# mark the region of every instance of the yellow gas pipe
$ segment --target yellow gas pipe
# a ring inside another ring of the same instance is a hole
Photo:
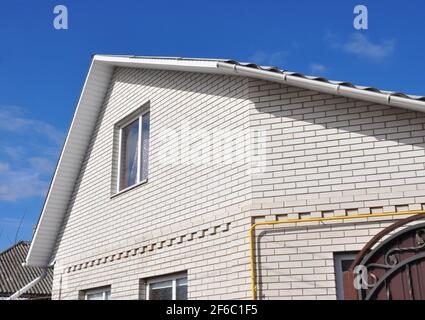
[[[421,214],[425,214],[425,210],[419,210],[417,211],[411,211],[390,213],[372,214],[365,214],[349,216],[343,216],[327,217],[315,218],[295,219],[291,219],[276,221],[268,221],[258,222],[251,225],[250,230],[250,260],[251,270],[252,292],[252,300],[256,300],[257,291],[256,280],[255,266],[254,245],[254,234],[256,226],[265,225],[269,225],[286,224],[293,223],[316,222],[336,220],[344,220],[366,218],[370,218],[392,216],[410,215]]]

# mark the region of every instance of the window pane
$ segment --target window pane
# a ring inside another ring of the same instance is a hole
[[[179,300],[187,300],[187,278],[180,278],[182,279],[177,279],[176,284],[176,299]]]
[[[148,178],[149,153],[149,146],[150,124],[150,113],[145,113],[147,114],[143,115],[142,122],[142,148],[141,153],[142,151],[141,160],[142,158],[141,165],[141,180],[144,180]]]
[[[187,278],[180,278],[175,282],[177,282],[177,286],[182,286],[187,285]]]
[[[103,292],[98,292],[94,293],[91,293],[87,294],[87,300],[103,300]]]
[[[172,300],[172,281],[162,281],[164,282],[152,283],[150,286],[149,300]]]
[[[107,290],[109,291],[106,291],[105,296],[105,300],[110,300],[111,295],[111,291]]]
[[[341,262],[341,266],[342,272],[348,271],[351,265],[354,261],[354,259],[342,259]]]
[[[138,119],[133,122],[127,126],[122,129],[122,143],[121,156],[122,154],[121,163],[121,184],[120,182],[121,189],[128,187],[137,183],[137,168],[138,146],[138,139],[139,121]]]

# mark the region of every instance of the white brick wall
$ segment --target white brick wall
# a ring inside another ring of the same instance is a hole
[[[187,73],[118,68],[115,72],[114,77],[99,118],[74,194],[58,245],[56,260],[53,298],[77,298],[79,290],[106,285],[112,285],[112,298],[138,298],[139,279],[185,270],[189,273],[189,298],[205,298],[223,297],[244,298],[249,295],[248,249],[238,250],[247,245],[245,228],[249,223],[249,212],[242,211],[250,195],[249,163],[245,161],[223,165],[217,153],[212,153],[212,161],[202,164],[189,162],[198,137],[182,137],[181,162],[174,163],[165,158],[167,150],[174,150],[179,136],[165,136],[165,128],[179,130],[183,124],[193,130],[232,130],[242,133],[248,126],[249,106],[247,78]],[[149,182],[127,192],[113,196],[114,184],[116,174],[117,140],[114,124],[142,106],[150,100],[151,120],[150,167]],[[224,148],[234,147],[235,154],[244,154],[247,143],[234,146],[234,141],[225,141]]]
[[[253,208],[251,212],[255,221],[267,221],[313,217],[323,217],[408,211],[425,209],[425,114],[327,95],[302,89],[276,84],[272,89],[267,82],[251,80],[250,84],[251,109],[251,124],[254,129],[267,131],[266,144],[260,146],[268,164],[263,172],[253,174]],[[393,221],[381,221],[360,219],[310,226],[302,224],[295,228],[283,225],[257,227],[256,236],[257,245],[256,260],[259,296],[263,299],[336,299],[335,285],[334,252],[359,251],[378,232]]]
[[[355,252],[360,251],[371,238],[386,227],[394,223],[394,219],[371,218],[363,221],[355,220],[337,220],[318,223],[300,224],[296,227],[287,225],[261,226],[257,227],[256,234],[257,241],[256,248],[256,274],[258,286],[258,298],[263,299],[336,299],[336,286],[334,258],[335,253]]]
[[[384,207],[395,212],[394,206],[401,204],[411,206],[425,201],[425,114],[327,95],[307,90],[277,84],[271,89],[266,81],[250,81],[251,99],[254,103],[251,112],[251,126],[257,130],[267,130],[267,143],[260,147],[266,156],[267,167],[264,172],[253,174],[253,195],[257,203],[280,203],[281,214],[358,209],[365,213],[374,207]]]
[[[76,299],[82,290],[111,284],[113,299],[141,299],[141,279],[187,270],[190,298],[250,298],[249,245],[249,227],[253,221],[390,212],[422,209],[425,199],[425,174],[424,131],[425,115],[247,78],[189,73],[117,68],[104,103],[68,212],[57,246],[53,298]],[[275,233],[257,233],[256,240],[261,252],[257,256],[262,298],[335,298],[333,252],[359,250],[384,224],[391,223],[359,221],[351,224],[337,224],[330,227],[308,229],[304,226],[283,232],[278,226]],[[149,101],[151,113],[150,169],[148,182],[122,194],[114,195],[117,155],[117,135],[113,125]],[[225,140],[224,146],[242,159],[236,162],[222,160],[214,143],[200,144],[197,138],[164,133],[164,128],[180,131],[181,126],[212,132],[230,130],[236,135],[249,133],[240,141]],[[179,138],[182,142],[179,161],[170,162],[167,154],[174,151]],[[199,158],[207,161],[190,163],[194,150],[203,151]],[[257,131],[264,133],[265,142],[257,138]],[[248,151],[261,157],[246,157]]]

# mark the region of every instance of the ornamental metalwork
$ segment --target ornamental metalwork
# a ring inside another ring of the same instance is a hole
[[[351,286],[354,287],[358,300],[425,300],[425,223],[421,223],[405,227],[399,221],[397,228],[404,227],[403,229],[385,239],[380,241],[375,247],[364,250],[359,254],[349,272],[352,272],[352,277],[349,278],[352,282]],[[381,233],[378,238],[382,238],[395,229],[396,228],[388,228]],[[375,237],[373,242],[378,243]]]

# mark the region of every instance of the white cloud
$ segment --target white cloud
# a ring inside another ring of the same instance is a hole
[[[59,151],[59,147],[62,143],[64,134],[51,125],[42,121],[28,118],[23,115],[23,110],[15,107],[10,108],[0,107],[0,201],[14,201],[26,198],[44,196],[49,186],[51,174],[53,173],[57,156]]]
[[[395,40],[383,40],[378,43],[374,43],[364,35],[359,33],[356,33],[351,36],[348,42],[343,44],[343,50],[350,53],[363,57],[367,57],[375,59],[381,59],[389,56],[393,54],[395,46]]]
[[[55,168],[55,164],[52,160],[48,158],[38,157],[33,157],[28,159],[28,161],[33,169],[41,174],[49,174],[53,172]]]
[[[26,150],[22,146],[10,145],[0,145],[0,151],[2,152],[9,157],[14,158],[20,158],[25,156]]]
[[[330,44],[332,48],[339,49],[347,53],[363,58],[368,58],[373,60],[378,61],[391,56],[394,53],[396,41],[393,39],[389,39],[377,41],[373,41],[365,35],[361,33],[355,33],[350,36],[347,40],[342,41],[336,34],[328,33],[325,38]]]
[[[281,51],[269,53],[265,52],[266,51],[259,50],[254,53],[250,58],[249,56],[249,62],[253,62],[260,65],[277,66],[281,67],[285,63],[289,53],[285,51]]]
[[[17,134],[39,134],[44,135],[51,141],[58,144],[62,143],[64,137],[62,132],[61,132],[51,125],[45,122],[37,120],[22,117],[22,111],[20,108],[12,107],[2,107],[0,110],[0,130],[8,131]]]
[[[0,161],[0,173],[5,172],[8,170],[9,170],[9,165],[6,163],[1,163]]]
[[[315,75],[322,75],[326,73],[328,69],[323,65],[318,63],[311,63],[310,66],[310,72]]]
[[[34,171],[34,166],[27,169],[21,169],[15,170],[11,169],[10,165],[6,164],[5,169],[0,171],[0,201],[14,201],[19,199],[37,196],[44,196],[49,184],[49,183],[41,178],[41,173]]]

